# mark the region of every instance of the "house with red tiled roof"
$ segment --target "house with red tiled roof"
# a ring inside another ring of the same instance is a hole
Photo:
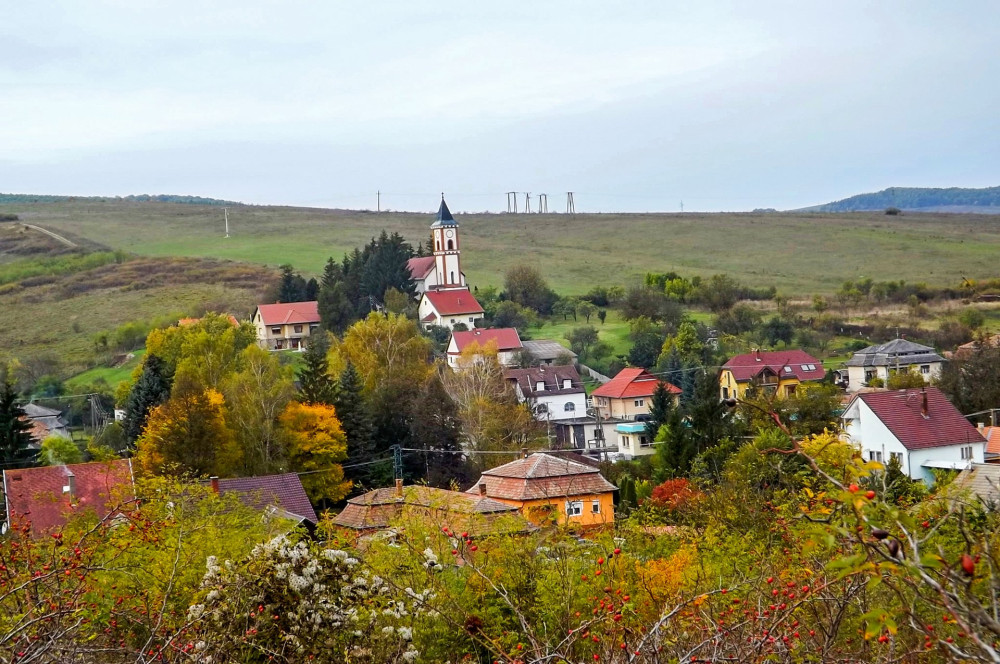
[[[421,296],[418,307],[418,316],[421,323],[424,327],[435,325],[452,329],[459,324],[464,324],[469,330],[475,327],[477,321],[482,319],[485,315],[483,308],[467,288],[455,289],[428,291]]]
[[[257,305],[251,320],[257,331],[258,344],[263,348],[269,350],[304,349],[309,336],[319,329],[320,321],[317,301],[282,303]]]
[[[756,389],[783,397],[793,395],[798,385],[805,382],[822,380],[827,375],[821,362],[804,351],[797,349],[780,351],[757,351],[732,357],[723,365],[720,375],[720,395],[722,399],[735,398],[744,398],[748,389]]]
[[[930,484],[934,481],[933,469],[961,470],[983,462],[987,442],[982,433],[963,416],[938,388],[930,386],[925,388],[857,393],[842,415],[845,438],[859,448],[864,459],[887,464],[892,458],[898,461],[903,472],[914,479],[921,479]]]
[[[6,505],[6,524],[29,524],[33,535],[40,535],[62,529],[71,515],[90,513],[103,520],[119,506],[134,499],[134,481],[130,459],[118,459],[113,461],[5,470],[3,474],[3,488]]]
[[[675,395],[676,401],[681,393],[680,388],[651,374],[643,368],[630,367],[621,370],[614,378],[592,391],[591,396],[601,418],[613,418],[625,420],[642,420],[649,414],[650,400],[658,385],[663,383],[671,394]]]
[[[538,524],[552,522],[591,526],[614,523],[614,492],[618,489],[605,479],[594,466],[544,453],[534,453],[483,472],[478,482],[465,493],[485,496],[496,501],[517,507],[528,520]]]
[[[297,473],[285,473],[275,475],[232,478],[211,478],[207,482],[214,492],[222,496],[230,493],[237,494],[241,502],[250,507],[263,511],[266,515],[288,519],[304,525],[311,530],[318,522],[318,518]]]
[[[480,491],[466,493],[419,485],[403,486],[402,480],[397,480],[394,487],[376,489],[348,500],[346,507],[332,520],[337,526],[354,531],[360,535],[384,530],[419,519],[435,529],[445,527],[454,532],[468,532],[471,538],[500,534],[515,534],[529,532],[536,528],[523,518],[516,507],[490,498]]]
[[[436,269],[436,258],[433,256],[422,256],[409,259],[407,263],[407,267],[413,280],[417,297],[430,290],[434,290],[439,287],[438,278],[438,272]],[[466,287],[466,278],[464,272],[460,272],[459,286]]]
[[[497,354],[497,359],[502,366],[510,366],[515,363],[517,354],[522,348],[521,340],[516,328],[492,328],[488,329],[474,329],[466,331],[454,331],[446,351],[448,366],[456,370],[463,366],[463,353],[472,352],[475,356],[480,354],[476,351],[495,350]]]
[[[996,462],[1000,461],[1000,426],[987,426],[979,425],[979,430],[987,442],[985,450],[985,459],[989,462]]]

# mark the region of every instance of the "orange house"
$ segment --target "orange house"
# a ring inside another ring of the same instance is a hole
[[[614,523],[614,505],[613,498],[616,487],[605,479],[596,468],[585,464],[543,453],[535,453],[484,472],[476,485],[466,492],[481,495],[500,502],[516,506],[529,521],[538,524],[555,519],[556,523],[590,526]]]

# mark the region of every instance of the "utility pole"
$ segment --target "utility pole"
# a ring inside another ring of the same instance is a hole
[[[684,211],[684,204],[682,199],[680,202],[680,212],[683,213]]]
[[[225,225],[225,238],[229,238],[230,237],[229,233],[228,220],[228,208],[224,207]]]
[[[393,454],[393,459],[394,479],[400,480],[403,479],[403,474],[402,459],[401,446],[397,444],[397,445],[390,446]]]
[[[573,192],[567,192],[566,209],[566,213],[571,214],[575,214],[575,207],[574,196]]]
[[[380,212],[380,190],[377,190],[377,212]]]

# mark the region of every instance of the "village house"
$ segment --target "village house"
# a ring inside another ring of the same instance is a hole
[[[477,320],[484,318],[484,310],[469,290],[461,270],[460,259],[459,226],[442,198],[437,217],[432,226],[432,245],[433,277],[428,272],[421,278],[423,291],[419,291],[418,318],[424,327],[435,325],[452,329],[460,323],[470,329],[475,327]],[[412,274],[427,270],[429,261],[409,263]]]
[[[619,451],[617,445],[618,435],[615,427],[625,421],[617,418],[598,418],[596,409],[589,409],[585,415],[579,415],[575,418],[555,420],[552,424],[554,429],[557,446],[564,449],[573,449],[589,456],[605,459],[616,459]]]
[[[886,464],[892,459],[897,460],[903,472],[913,479],[920,479],[930,485],[934,482],[933,469],[957,470],[971,467],[972,463],[983,463],[987,439],[951,403],[940,390],[935,387],[858,393],[851,399],[842,416],[845,438],[859,448],[864,459]]]
[[[622,458],[628,460],[655,454],[654,438],[648,434],[646,423],[641,421],[621,422],[615,426],[615,430],[618,440],[618,451]]]
[[[3,488],[6,505],[6,520],[3,531],[11,524],[22,525],[29,522],[33,536],[38,536],[59,530],[65,525],[70,515],[91,512],[99,519],[105,518],[120,505],[134,499],[134,481],[130,459],[118,459],[113,461],[3,470]]]
[[[459,369],[463,366],[463,362],[476,361],[474,356],[470,361],[469,354],[477,356],[486,351],[496,352],[498,362],[503,366],[510,366],[516,363],[518,353],[523,347],[516,328],[492,328],[490,329],[477,329],[465,331],[453,331],[446,353],[448,366],[453,369]],[[463,361],[463,352],[468,356]]]
[[[506,370],[503,375],[513,385],[519,401],[528,404],[537,419],[549,422],[576,418],[586,414],[586,392],[576,368],[570,364],[565,366],[547,366]]]
[[[395,525],[419,521],[436,530],[445,527],[454,532],[466,532],[473,538],[499,534],[516,534],[530,532],[536,529],[521,516],[517,507],[489,498],[480,492],[466,493],[419,485],[405,486],[400,478],[394,487],[376,489],[348,500],[346,506],[333,520],[334,525],[354,531],[360,536],[390,529]]]
[[[34,403],[28,403],[22,407],[26,417],[31,423],[31,434],[38,444],[49,436],[55,436],[67,439],[72,439],[68,424],[64,418],[61,410],[44,407]]]
[[[316,300],[306,302],[267,304],[257,306],[251,320],[256,329],[258,344],[266,350],[297,350],[304,349],[309,336],[319,329],[320,319]]]
[[[530,356],[533,364],[548,365],[567,365],[574,364],[577,359],[577,354],[554,340],[523,340],[522,344],[524,352]]]
[[[992,463],[974,463],[971,467],[959,473],[952,486],[956,491],[967,491],[984,505],[991,506],[1000,505],[1000,464]]]
[[[720,395],[722,399],[740,399],[745,397],[748,390],[756,389],[768,394],[784,397],[793,395],[798,385],[806,382],[822,380],[826,374],[821,362],[802,350],[795,349],[780,351],[757,351],[732,357],[724,364],[720,373]]]
[[[618,489],[603,477],[597,468],[585,464],[543,453],[533,453],[511,462],[485,471],[476,484],[465,493],[486,497],[518,508],[529,521],[538,524],[550,522],[583,526],[593,526],[614,523],[614,492]]]
[[[273,475],[231,478],[223,478],[213,477],[202,484],[208,484],[213,492],[221,496],[228,494],[236,494],[242,503],[254,509],[260,510],[266,517],[286,519],[298,525],[302,525],[312,533],[319,520],[298,475],[293,472]]]
[[[907,372],[919,374],[927,383],[939,377],[945,360],[932,347],[912,342],[905,339],[894,339],[886,343],[867,347],[853,354],[852,358],[845,363],[847,382],[846,388],[848,393],[855,393],[875,379],[887,382],[890,377],[898,372]]]
[[[606,419],[612,418],[629,421],[646,419],[649,413],[651,398],[659,384],[663,384],[674,397],[675,403],[679,400],[681,389],[666,381],[660,380],[644,369],[630,367],[622,370],[611,380],[592,391],[591,398],[601,418]]]

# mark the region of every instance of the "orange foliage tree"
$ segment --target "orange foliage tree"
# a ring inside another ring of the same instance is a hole
[[[302,477],[302,483],[312,501],[326,500],[334,503],[345,497],[351,488],[351,482],[344,479],[343,468],[339,465],[347,456],[347,441],[334,407],[323,404],[305,404],[291,401],[279,417],[279,423],[286,450],[289,467],[298,472],[316,471]]]

